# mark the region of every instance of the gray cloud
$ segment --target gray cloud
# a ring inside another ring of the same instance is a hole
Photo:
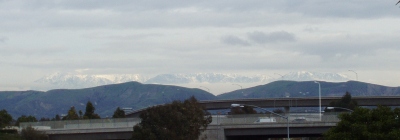
[[[242,1],[237,0],[203,1],[180,1],[176,0],[164,1],[139,1],[123,0],[119,1],[97,0],[42,0],[38,1],[24,0],[0,1],[0,65],[3,75],[17,76],[23,72],[34,75],[61,70],[71,70],[89,68],[94,73],[159,73],[180,72],[184,73],[220,71],[228,73],[232,71],[249,73],[256,72],[263,73],[268,70],[289,71],[316,69],[327,71],[339,71],[350,67],[359,70],[378,70],[387,68],[393,71],[399,71],[400,65],[394,64],[399,60],[400,52],[397,20],[400,16],[398,7],[395,2],[372,0],[361,1],[357,0],[324,1],[316,0],[307,0],[295,1],[291,0],[271,1],[260,0]],[[32,69],[42,73],[31,73]],[[15,72],[17,68],[20,72]]]
[[[280,9],[283,11],[296,13],[300,13],[306,16],[310,16],[324,18],[332,17],[339,18],[380,18],[390,16],[394,16],[399,17],[398,11],[398,7],[394,5],[396,1],[386,1],[366,0],[362,1],[354,0],[325,1],[313,0],[298,1],[294,1],[286,0],[284,5],[280,5],[286,8]],[[384,8],[386,10],[380,10]]]
[[[1,37],[0,35],[0,42],[4,42],[3,43],[9,39],[6,37]]]
[[[230,36],[226,36],[222,38],[221,39],[222,42],[229,45],[234,45],[245,46],[249,46],[250,44],[250,43],[242,39],[239,39],[241,38],[235,36],[229,35]]]
[[[36,55],[55,55],[57,54],[66,52],[69,49],[65,47],[56,47],[58,46],[39,48],[21,47],[20,47],[0,46],[0,54],[5,55],[21,55],[25,56]]]
[[[262,44],[269,43],[286,42],[294,42],[295,40],[295,36],[292,34],[285,31],[280,31],[276,32],[266,33],[258,31],[253,31],[255,32],[248,33],[248,38],[257,43]]]

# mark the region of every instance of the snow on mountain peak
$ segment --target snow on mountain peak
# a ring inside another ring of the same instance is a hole
[[[334,82],[342,82],[347,81],[349,80],[347,76],[340,74],[336,73],[332,73],[314,72],[310,72],[302,71],[300,72],[291,72],[283,76],[283,80],[302,81],[309,81],[316,80]]]
[[[110,84],[120,83],[132,81],[135,81],[143,83],[154,84],[202,84],[207,83],[211,84],[224,83],[231,83],[252,84],[250,83],[258,84],[263,83],[265,84],[277,80],[305,81],[311,81],[316,80],[320,81],[341,82],[348,81],[347,76],[335,73],[328,73],[314,72],[301,71],[297,72],[293,72],[283,75],[281,78],[277,79],[267,75],[246,75],[234,74],[212,73],[204,73],[182,74],[161,74],[154,77],[150,78],[145,77],[139,74],[119,74],[97,75],[80,74],[62,73],[56,73],[50,74],[34,82],[38,84],[43,84],[47,85],[46,90],[50,89],[63,88],[84,88]]]

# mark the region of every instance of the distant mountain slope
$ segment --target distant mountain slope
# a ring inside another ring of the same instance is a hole
[[[293,72],[285,74],[280,77],[276,78],[266,75],[246,75],[223,73],[205,73],[183,74],[162,74],[154,76],[149,78],[138,74],[121,74],[99,75],[85,75],[79,74],[57,73],[51,74],[43,77],[35,81],[35,86],[30,89],[41,90],[43,91],[51,89],[74,89],[85,88],[103,85],[114,84],[133,81],[150,84],[170,84],[168,85],[180,84],[184,87],[184,84],[198,84],[197,87],[201,84],[208,83],[236,83],[247,84],[252,83],[252,86],[257,85],[261,83],[268,83],[272,81],[280,80],[301,81],[308,81],[315,80],[335,82],[343,82],[348,81],[347,76],[335,73],[308,72],[305,71]]]
[[[79,89],[63,89],[51,90],[46,92],[36,91],[4,91],[0,92],[0,110],[5,109],[16,118],[22,115],[33,115],[39,117],[53,117],[57,114],[66,114],[71,106],[75,106],[77,110],[81,110],[84,112],[87,101],[91,101],[96,108],[95,112],[101,115],[102,117],[111,116],[117,107],[130,107],[134,109],[138,109],[161,104],[168,103],[174,100],[183,100],[188,98],[193,95],[199,100],[232,99],[255,98],[271,98],[294,97],[318,97],[318,85],[312,81],[305,81],[301,82],[291,81],[276,81],[267,84],[230,92],[216,96],[203,90],[196,88],[186,88],[177,86],[173,86],[150,84],[143,84],[136,82],[131,82],[101,86],[91,88]],[[400,96],[400,87],[388,87],[372,84],[354,81],[336,83],[324,82],[321,81],[322,96],[342,96],[347,90],[354,96]]]
[[[300,71],[298,72],[291,72],[282,76],[281,79],[282,80],[295,81],[315,81],[315,80],[319,81],[338,82],[344,82],[349,80],[347,76],[340,74],[336,73],[332,73],[314,72]]]
[[[142,83],[147,80],[147,78],[143,76],[136,74],[125,74],[103,75],[88,75],[61,73],[55,73],[48,75],[41,78],[35,81],[35,83],[40,85],[38,87],[34,87],[32,88],[38,90],[59,89],[61,88],[66,89],[74,89],[85,88],[104,85],[121,83],[133,81],[141,82]]]
[[[91,88],[70,90],[64,89],[53,90],[45,92],[35,91],[2,92],[0,92],[0,109],[5,109],[17,117],[24,114],[27,115],[33,115],[43,117],[53,117],[57,114],[66,114],[71,106],[75,106],[77,110],[81,110],[84,112],[87,101],[91,101],[96,107],[96,113],[100,114],[102,117],[111,116],[117,107],[131,107],[134,109],[138,109],[159,104],[162,104],[170,102],[174,100],[183,100],[189,98],[190,96],[194,96],[199,100],[212,100],[216,99],[215,96],[205,91],[198,89],[193,89],[175,86],[171,86],[147,84],[143,84],[136,82],[129,82],[127,83],[117,84],[95,87]]]
[[[276,81],[268,84],[230,92],[222,94],[217,96],[218,99],[231,99],[254,98],[271,98],[294,97],[309,97],[313,96],[315,97],[319,96],[318,85],[313,81],[305,81],[301,82],[291,81]],[[354,96],[400,96],[400,87],[388,87],[360,82],[354,81],[349,81],[347,82],[334,83],[328,82],[320,82],[321,86],[321,96],[343,96],[346,91],[348,91]]]
[[[234,74],[230,74],[210,73],[200,73],[196,74],[164,74],[158,75],[146,81],[145,83],[153,83],[172,84],[193,83],[205,83],[203,82],[210,83],[245,83],[264,82],[268,82],[272,80],[270,77],[263,75],[246,76],[242,75]]]

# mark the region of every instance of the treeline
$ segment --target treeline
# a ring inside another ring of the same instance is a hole
[[[57,114],[54,118],[47,118],[43,117],[39,119],[38,120],[35,116],[29,115],[30,116],[24,115],[22,115],[15,120],[13,118],[5,109],[1,110],[0,111],[0,129],[5,127],[8,126],[19,126],[20,123],[24,122],[28,122],[49,121],[70,120],[95,119],[100,119],[101,117],[96,113],[95,112],[95,108],[92,103],[89,100],[86,105],[86,108],[84,114],[81,110],[77,111],[76,110],[74,106],[71,106],[71,107],[68,111],[65,116],[61,116]],[[118,107],[114,112],[114,113],[111,118],[125,118],[125,111]]]
[[[0,110],[0,140],[15,140],[28,139],[43,140],[47,140],[48,136],[42,132],[38,131],[31,127],[23,128],[20,135],[15,128],[15,126],[19,126],[21,122],[28,122],[49,121],[70,120],[93,119],[100,119],[101,117],[95,112],[95,108],[89,100],[86,105],[86,108],[84,113],[80,110],[77,112],[74,106],[70,108],[65,116],[61,116],[57,114],[54,118],[47,118],[43,117],[38,120],[35,116],[29,115],[22,115],[15,120],[13,118],[5,109]],[[114,112],[111,118],[125,118],[125,111],[118,107]]]

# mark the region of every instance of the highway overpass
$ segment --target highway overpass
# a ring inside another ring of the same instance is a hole
[[[319,97],[307,97],[305,98],[268,98],[262,99],[258,98],[256,99],[242,99],[222,100],[218,100],[200,101],[200,105],[201,104],[208,110],[225,109],[230,108],[232,103],[253,105],[266,108],[285,107],[288,109],[290,107],[315,107],[319,106]],[[352,97],[352,99],[357,101],[359,106],[375,106],[379,105],[390,106],[400,106],[400,96],[365,96],[361,97]],[[343,97],[321,97],[321,106],[328,106],[330,102],[339,100]],[[128,117],[138,117],[141,112],[148,108],[144,108],[139,110],[134,111],[127,114]]]
[[[47,133],[52,140],[83,139],[87,140],[100,138],[106,140],[125,139],[129,139],[133,130],[133,126],[141,121],[136,117],[132,118],[118,119],[109,119],[87,120],[45,122],[25,123],[21,123],[21,127],[32,126],[39,126],[46,129],[40,130]],[[278,117],[276,123],[255,123],[255,121],[259,116],[214,116],[213,121],[204,133],[207,137],[212,138],[232,140],[243,138],[263,139],[273,137],[283,137],[286,131],[286,125],[285,121]],[[225,100],[201,101],[200,103],[208,109],[223,109],[230,108],[232,103],[256,105],[262,107],[314,107],[319,105],[319,97],[311,97],[309,98],[283,98],[261,99],[245,99]],[[290,136],[316,136],[320,135],[338,122],[336,115],[323,115],[321,121],[319,121],[319,115],[309,115],[301,114],[308,119],[307,122],[301,123],[296,123],[290,122],[291,131]],[[369,96],[367,97],[352,97],[357,101],[360,106],[374,106],[378,105],[393,106],[400,106],[400,96]],[[323,97],[321,100],[322,106],[327,106],[330,102],[339,100],[342,97]],[[291,120],[297,117],[302,117],[298,114],[285,114],[285,116],[289,115]],[[130,114],[131,117],[138,114],[145,109],[143,109]]]
[[[68,140],[72,139],[77,140],[95,140],[99,139],[108,140],[117,140],[130,139],[133,131],[133,126],[140,122],[140,119],[136,118],[127,118],[123,119],[106,119],[84,120],[56,121],[21,123],[20,127],[25,128],[28,126],[32,126],[36,128],[41,128],[40,131],[44,131],[49,136],[50,140]],[[248,138],[260,139],[276,137],[286,137],[287,131],[287,120],[276,116],[271,116],[268,114],[256,114],[254,115],[234,115],[230,116],[222,115],[213,116],[213,121],[202,135],[206,135],[208,139],[231,140],[240,139],[245,137]],[[319,120],[319,114],[313,113],[308,114],[289,114],[289,118],[290,136],[295,137],[300,137],[319,136],[331,127],[335,126],[338,120],[335,114],[331,115],[323,115],[322,120]],[[277,122],[265,123],[256,123],[256,121],[263,117],[274,117]],[[305,122],[294,122],[292,121],[299,117],[303,117],[308,120]]]

